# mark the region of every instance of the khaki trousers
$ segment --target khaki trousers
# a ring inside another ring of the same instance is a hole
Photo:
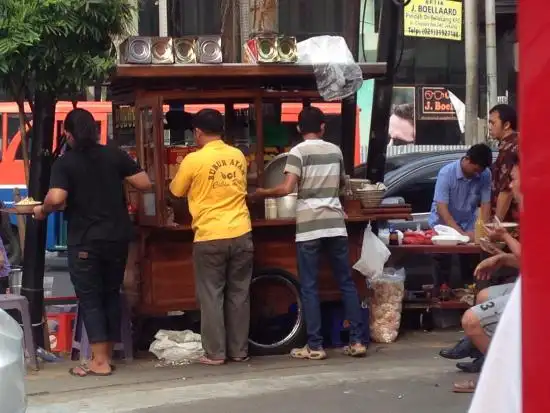
[[[199,242],[195,243],[193,249],[193,259],[197,297],[200,305],[201,317],[201,328],[202,344],[207,357],[214,360],[245,357],[248,353],[248,340],[250,317],[250,304],[249,291],[253,268],[253,245],[251,232],[237,238]]]

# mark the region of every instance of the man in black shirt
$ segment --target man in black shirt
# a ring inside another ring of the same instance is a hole
[[[121,323],[120,290],[123,281],[129,245],[132,235],[132,225],[128,215],[123,183],[127,182],[138,190],[145,191],[150,190],[152,185],[146,173],[122,150],[109,146],[103,146],[98,143],[98,135],[94,119],[90,112],[82,109],[75,109],[67,115],[64,125],[67,141],[72,150],[65,153],[53,165],[49,190],[43,204],[34,209],[34,219],[45,219],[48,214],[65,206],[68,223],[68,257],[70,274],[79,302],[79,306],[94,356],[87,366],[81,365],[70,370],[71,374],[82,377],[88,375],[110,375],[112,371],[110,363],[114,344],[120,340]]]

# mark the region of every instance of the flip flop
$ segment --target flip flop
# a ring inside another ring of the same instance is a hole
[[[230,358],[230,361],[235,362],[246,362],[250,360],[250,357],[248,356],[244,356],[246,357],[240,357]]]
[[[84,377],[88,376],[103,377],[112,375],[112,371],[107,373],[103,373],[95,372],[90,369],[85,365],[79,365],[79,366],[69,369],[69,374],[76,377]],[[76,369],[80,369],[84,374],[79,374],[76,370]]]
[[[199,363],[204,365],[213,366],[220,366],[224,364],[225,364],[225,360],[218,359],[220,360],[211,359],[205,356],[204,356],[199,359]]]
[[[456,393],[474,393],[476,388],[477,383],[473,380],[467,380],[463,381],[454,383],[453,388],[453,392]]]

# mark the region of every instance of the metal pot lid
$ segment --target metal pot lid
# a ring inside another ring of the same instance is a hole
[[[263,184],[264,188],[272,188],[278,186],[284,182],[284,170],[286,165],[288,153],[283,153],[276,156],[265,166],[264,173],[264,179]],[[293,193],[297,193],[297,188],[294,188]]]

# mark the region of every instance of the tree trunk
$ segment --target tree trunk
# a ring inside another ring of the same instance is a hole
[[[22,293],[28,298],[30,305],[31,321],[33,325],[34,340],[38,346],[44,347],[43,319],[44,297],[43,285],[45,262],[45,250],[47,221],[37,221],[29,217],[26,226],[25,249],[22,286]],[[48,190],[51,170],[51,161],[53,142],[55,111],[55,99],[49,94],[37,92],[35,102],[35,109],[33,115],[33,143],[31,149],[30,170],[28,192],[30,196],[37,200],[43,200]]]
[[[28,188],[29,182],[29,154],[28,145],[27,128],[28,126],[30,131],[30,125],[27,120],[24,105],[24,98],[18,98],[16,102],[18,106],[20,128],[21,142],[21,146],[23,158],[24,173],[25,179],[25,183]]]

